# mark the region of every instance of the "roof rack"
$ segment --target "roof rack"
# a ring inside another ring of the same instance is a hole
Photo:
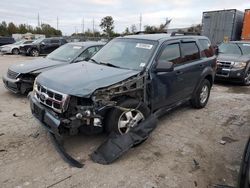
[[[172,31],[171,36],[185,35],[198,35],[199,37],[200,33],[196,32],[173,32]]]
[[[139,31],[135,33],[136,35],[145,34],[167,34],[167,32],[155,32],[153,31],[151,32]]]

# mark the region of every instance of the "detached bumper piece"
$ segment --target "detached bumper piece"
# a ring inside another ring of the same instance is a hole
[[[91,159],[95,162],[101,164],[109,164],[113,162],[126,152],[131,148],[137,146],[143,142],[148,138],[150,133],[156,128],[157,124],[157,120],[155,116],[151,114],[151,116],[142,122],[138,125],[132,128],[128,133],[123,135],[119,135],[114,133],[111,133],[109,137],[102,145],[98,147],[98,149],[91,154]]]
[[[81,168],[85,165],[81,163],[72,157],[68,154],[63,146],[62,142],[61,142],[56,138],[54,134],[50,133],[49,133],[50,135],[50,139],[51,137],[52,142],[56,149],[63,159],[63,160],[69,164],[74,167]]]

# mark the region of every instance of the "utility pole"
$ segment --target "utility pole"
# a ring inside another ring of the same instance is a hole
[[[57,29],[58,31],[59,20],[57,15]]]
[[[83,16],[82,23],[82,31],[83,35],[85,31],[84,25],[85,27],[84,22],[84,18]]]
[[[142,31],[142,14],[140,14],[140,31]]]
[[[93,37],[95,37],[95,22],[93,17]]]
[[[38,27],[40,27],[40,21],[39,12],[38,14],[38,18],[37,16],[38,22]]]

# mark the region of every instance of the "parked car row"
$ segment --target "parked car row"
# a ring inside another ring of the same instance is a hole
[[[13,54],[17,55],[19,54],[26,55],[30,56],[37,57],[40,55],[46,55],[50,53],[59,47],[67,43],[67,42],[64,38],[60,37],[44,38],[38,39],[34,41],[30,40],[24,40],[16,42],[11,42],[13,38],[7,37],[3,37],[1,38],[0,39],[0,44],[1,44],[1,40],[5,39],[3,40],[7,43],[2,43],[3,44],[5,45],[0,46],[0,52],[6,54]]]

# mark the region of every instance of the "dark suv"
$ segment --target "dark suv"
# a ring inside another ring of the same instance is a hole
[[[15,43],[15,42],[14,38],[10,37],[0,37],[0,46],[7,45],[7,44],[11,44]]]
[[[31,108],[33,115],[47,128],[53,133],[57,135],[68,134],[73,135],[79,132],[97,132],[105,130],[109,132],[115,131],[119,134],[125,134],[133,127],[137,125],[152,113],[163,114],[168,110],[177,106],[189,100],[194,108],[203,108],[207,104],[214,79],[216,66],[216,57],[207,37],[199,36],[190,36],[162,34],[150,34],[148,35],[135,35],[115,38],[107,44],[96,54],[92,58],[89,62],[85,62],[69,65],[44,72],[38,76],[34,84],[33,92],[29,95]]]
[[[239,82],[243,84],[244,85],[250,85],[250,42],[248,41],[233,41],[226,43],[222,43],[218,48],[218,56],[217,67],[218,65],[216,76],[216,80],[223,80]]]
[[[50,53],[62,45],[63,45],[68,42],[65,39],[61,38],[47,38],[43,39],[39,39],[30,44],[25,45],[21,46],[20,47],[20,53],[24,55],[28,55],[36,57],[40,55],[45,55]]]

